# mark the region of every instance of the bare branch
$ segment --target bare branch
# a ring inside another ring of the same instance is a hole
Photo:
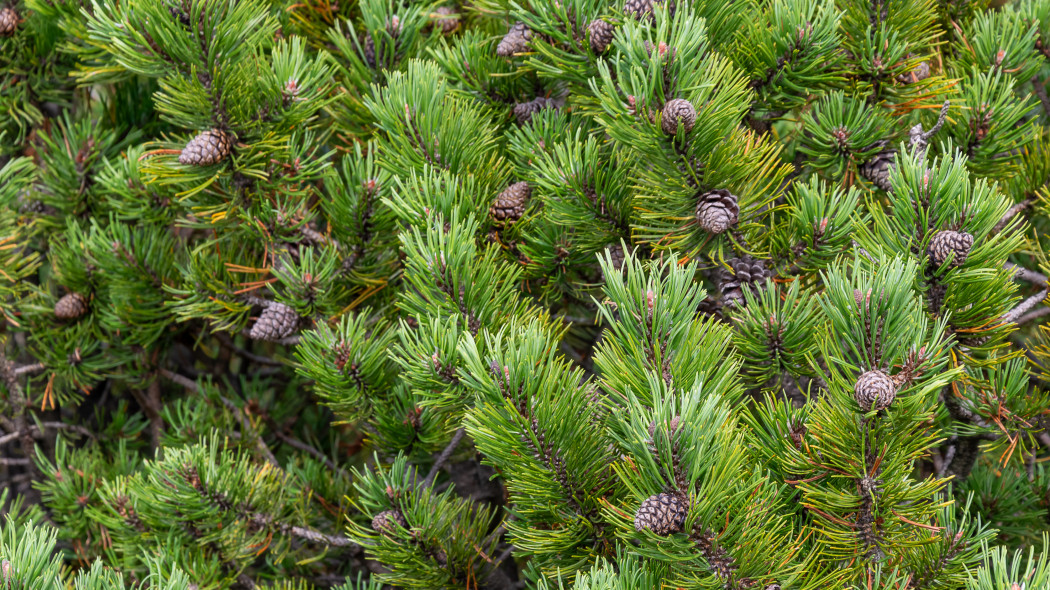
[[[423,482],[423,487],[428,488],[432,485],[441,468],[453,453],[465,435],[465,428],[460,428],[454,435],[448,446],[444,449],[435,462],[433,466]]]

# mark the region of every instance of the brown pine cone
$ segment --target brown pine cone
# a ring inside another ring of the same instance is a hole
[[[872,370],[864,373],[856,380],[854,393],[855,399],[864,411],[879,410],[889,407],[895,399],[896,391],[896,386],[892,378],[881,370]]]
[[[951,265],[957,267],[964,264],[972,248],[974,241],[973,236],[969,233],[950,230],[943,230],[936,233],[930,242],[927,250],[931,263],[938,268],[954,255]]]
[[[518,220],[524,212],[528,200],[531,195],[531,189],[527,182],[518,182],[511,185],[500,194],[490,208],[490,213],[496,220],[511,223]]]
[[[232,149],[232,138],[227,132],[217,129],[212,129],[201,132],[188,143],[182,151],[178,160],[181,165],[206,166],[215,164],[228,157]]]
[[[889,179],[890,172],[895,165],[894,161],[897,151],[896,149],[886,149],[877,153],[870,159],[860,165],[858,171],[861,176],[879,188],[887,192],[891,192],[891,187]]]
[[[689,508],[688,498],[672,493],[661,493],[651,496],[642,502],[635,514],[634,523],[637,532],[647,529],[660,536],[667,536],[682,530]]]
[[[530,101],[515,104],[512,111],[517,121],[520,125],[524,125],[530,122],[534,114],[544,109],[550,108],[554,108],[554,100],[544,97],[538,97]]]
[[[514,24],[497,46],[496,52],[498,56],[507,57],[527,51],[527,45],[532,35],[531,30],[523,23],[519,21]]]
[[[696,112],[694,107],[689,101],[682,99],[673,99],[665,103],[661,119],[661,127],[665,134],[672,135],[676,134],[680,122],[686,134],[693,129],[696,119]]]
[[[738,221],[739,211],[738,198],[727,190],[723,189],[717,189],[704,194],[700,198],[696,208],[696,218],[700,228],[712,234],[719,234],[724,232]]]
[[[289,336],[294,333],[299,323],[300,318],[293,308],[280,302],[269,302],[268,306],[260,315],[248,334],[252,339],[276,342]]]
[[[81,293],[71,292],[58,300],[54,307],[54,313],[57,318],[65,320],[72,319],[78,319],[87,313],[88,309],[88,301]]]
[[[432,18],[433,23],[443,34],[447,35],[455,31],[460,26],[460,17],[455,8],[450,6],[441,6],[434,10],[434,18]]]
[[[389,535],[395,532],[398,524],[403,528],[407,528],[407,522],[399,510],[387,510],[379,513],[372,519],[372,528],[376,531],[385,535]]]
[[[722,278],[721,289],[724,305],[742,307],[745,303],[744,288],[756,294],[764,285],[766,280],[771,274],[765,265],[765,261],[745,255],[739,258],[732,259],[727,262],[730,268],[722,270]]]
[[[4,37],[13,36],[16,32],[19,21],[19,15],[12,7],[5,7],[0,10],[0,36]]]
[[[599,19],[590,22],[587,27],[589,38],[590,47],[595,54],[599,54],[604,53],[611,43],[614,36],[615,30],[614,25]]]

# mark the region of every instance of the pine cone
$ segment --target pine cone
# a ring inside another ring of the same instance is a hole
[[[677,132],[679,121],[683,128],[686,133],[690,132],[694,127],[696,119],[696,112],[694,107],[689,101],[682,99],[673,99],[665,103],[661,119],[661,127],[665,134],[674,136]]]
[[[531,30],[523,23],[518,20],[511,28],[497,46],[497,55],[503,57],[509,57],[515,54],[526,52],[528,42],[531,38],[532,34]]]
[[[74,319],[78,319],[87,313],[88,309],[88,300],[82,295],[75,292],[71,292],[58,300],[54,307],[54,313],[57,318],[65,320]]]
[[[437,28],[441,30],[442,34],[450,34],[458,28],[460,24],[460,18],[455,8],[448,6],[439,6],[433,14],[437,17],[432,19]]]
[[[228,157],[232,149],[232,139],[227,132],[216,129],[212,129],[201,132],[188,143],[182,151],[179,157],[179,163],[184,165],[203,166],[212,165]]]
[[[363,49],[363,56],[366,63],[373,70],[377,69],[377,56],[382,57],[383,45],[377,43],[371,34],[366,33],[366,37]],[[398,16],[393,14],[387,25],[386,31],[392,38],[396,40],[402,32],[403,27]]]
[[[513,109],[513,113],[517,121],[520,125],[524,125],[531,121],[533,115],[541,110],[548,108],[554,108],[554,100],[544,97],[537,97],[531,101],[520,103],[516,103]]]
[[[954,254],[951,265],[955,267],[961,266],[966,260],[974,242],[973,236],[969,233],[950,230],[942,230],[935,234],[929,244],[927,252],[933,265],[939,267],[945,263],[950,256]]]
[[[757,293],[762,287],[770,274],[762,260],[753,258],[747,255],[727,261],[732,270],[723,270],[721,289],[724,304],[732,306],[743,306],[745,301],[743,290],[748,289],[753,293]]]
[[[496,199],[490,210],[491,215],[497,220],[512,223],[520,218],[524,212],[527,201],[531,194],[531,189],[527,182],[518,182],[511,185],[500,194]]]
[[[591,49],[596,54],[604,53],[611,43],[614,36],[615,30],[614,25],[599,19],[590,22],[587,27]]]
[[[889,407],[895,399],[896,387],[892,378],[881,370],[872,370],[864,373],[857,379],[854,390],[855,399],[864,411],[879,410]]]
[[[0,9],[0,36],[6,37],[15,35],[19,21],[19,15],[13,8],[9,7]]]
[[[397,510],[388,510],[378,513],[372,520],[372,529],[383,534],[392,534],[397,530],[395,525],[399,525],[403,528],[407,528],[407,523],[403,515]]]
[[[897,149],[888,149],[879,152],[870,159],[859,166],[859,174],[877,187],[887,192],[891,192],[891,186],[889,180],[889,175],[891,170],[895,164],[894,161]]]
[[[914,66],[912,70],[897,77],[898,81],[904,84],[914,84],[929,77],[931,72],[929,62],[923,61]]]
[[[252,339],[269,341],[274,342],[290,336],[297,328],[300,318],[293,308],[282,303],[276,302],[270,302],[251,328],[249,335]]]
[[[637,532],[647,529],[660,536],[667,536],[682,530],[689,508],[688,499],[678,494],[660,493],[649,497],[640,505],[635,515],[634,524]]]
[[[659,3],[655,0],[625,0],[624,12],[631,15],[638,19],[648,16],[650,19],[654,4]],[[675,8],[674,1],[668,2],[668,14],[673,17]]]
[[[738,221],[739,209],[738,198],[727,190],[723,189],[717,189],[704,194],[700,198],[696,208],[696,219],[701,229],[713,234],[723,233]]]

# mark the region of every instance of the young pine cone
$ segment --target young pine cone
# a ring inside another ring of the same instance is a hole
[[[673,99],[665,103],[661,118],[661,127],[664,133],[672,136],[676,134],[680,123],[686,133],[690,132],[694,127],[696,119],[696,112],[694,107],[689,101],[682,99]]]
[[[889,180],[890,172],[895,164],[894,161],[897,151],[896,149],[887,149],[877,153],[870,159],[863,163],[859,167],[859,174],[877,187],[887,192],[891,192],[891,186]]]
[[[595,54],[599,54],[604,53],[611,43],[614,36],[615,30],[614,25],[599,19],[590,22],[587,27],[589,38],[590,47]]]
[[[881,370],[872,370],[864,373],[857,379],[854,390],[855,400],[865,412],[873,410],[881,410],[890,406],[895,399],[896,391],[896,386],[892,378]]]
[[[721,234],[738,221],[739,207],[737,197],[725,189],[717,189],[704,194],[700,198],[696,208],[696,218],[700,228],[712,234]]]
[[[531,189],[527,182],[518,182],[511,185],[498,196],[490,209],[490,213],[496,220],[511,223],[518,220],[524,212],[527,201],[531,194]]]
[[[520,125],[524,125],[530,122],[534,114],[546,108],[554,108],[554,100],[544,97],[538,97],[530,101],[521,103],[516,103],[513,108],[513,113],[517,121]]]
[[[289,306],[278,302],[270,302],[251,328],[249,335],[252,339],[276,342],[293,334],[299,324],[299,317],[295,310]]]
[[[667,536],[682,530],[689,508],[688,499],[678,494],[661,493],[651,496],[642,502],[635,514],[634,523],[637,532],[647,529],[660,536]]]
[[[0,36],[5,37],[14,35],[16,31],[19,20],[18,14],[12,7],[5,7],[0,10]]]
[[[443,34],[447,35],[453,32],[459,27],[460,21],[459,15],[454,7],[446,6],[440,6],[435,11],[432,20],[434,24]]]
[[[88,312],[88,300],[82,295],[75,292],[71,292],[58,300],[54,307],[54,314],[59,319],[67,320],[80,318]]]
[[[531,30],[523,23],[518,20],[511,28],[497,46],[496,52],[498,56],[505,57],[509,57],[515,54],[526,52],[528,42],[531,38],[532,34]]]
[[[396,525],[400,525],[403,528],[407,528],[407,523],[403,515],[397,510],[388,510],[378,513],[372,520],[372,529],[383,534],[393,534],[396,530]]]
[[[753,258],[747,255],[727,261],[731,270],[723,270],[721,289],[724,305],[733,306],[743,306],[745,302],[744,289],[747,289],[756,294],[763,286],[770,273],[762,260]]]
[[[950,230],[941,230],[934,235],[927,250],[931,263],[938,268],[942,265],[953,255],[951,266],[956,267],[961,266],[966,260],[974,242],[973,236],[969,233]]]
[[[227,132],[216,129],[212,129],[201,132],[188,143],[182,151],[178,160],[181,165],[206,166],[215,164],[226,158],[232,151],[232,139]]]

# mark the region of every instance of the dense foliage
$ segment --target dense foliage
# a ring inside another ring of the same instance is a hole
[[[822,590],[920,589],[1027,590],[1050,587],[1050,323],[1050,239],[1050,0],[630,0],[612,4],[595,0],[0,0],[0,546],[0,587],[24,590],[151,590],[440,588]]]

